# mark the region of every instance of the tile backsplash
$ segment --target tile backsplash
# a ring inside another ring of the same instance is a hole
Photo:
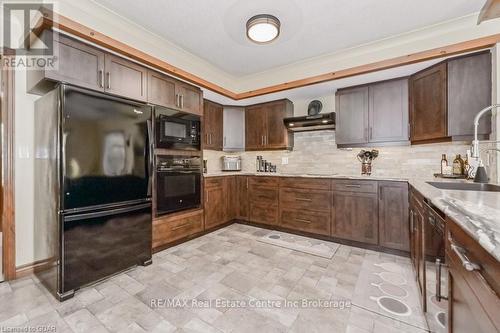
[[[242,156],[242,172],[255,172],[256,156],[261,155],[265,159],[277,165],[278,173],[316,174],[325,174],[360,175],[361,169],[361,163],[355,157],[362,148],[338,149],[335,142],[335,131],[318,131],[316,132],[303,132],[294,134],[295,145],[293,151],[268,151],[235,153]],[[364,149],[379,149],[379,155],[374,161],[372,167],[372,176],[399,178],[429,178],[440,171],[440,160],[443,153],[447,155],[450,164],[458,153],[465,157],[466,150],[470,148],[470,144],[465,142],[454,142],[407,146],[368,148]],[[208,174],[220,172],[221,168],[220,158],[225,155],[230,155],[234,153],[204,150],[204,157],[207,161]],[[495,155],[491,154],[490,161],[487,165],[487,170],[491,179],[496,179],[496,168]],[[282,158],[288,158],[288,164],[282,165]],[[485,153],[482,160],[486,161],[488,157]]]

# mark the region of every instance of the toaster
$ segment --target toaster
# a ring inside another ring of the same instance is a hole
[[[221,157],[222,165],[222,171],[241,171],[241,156],[223,156]]]

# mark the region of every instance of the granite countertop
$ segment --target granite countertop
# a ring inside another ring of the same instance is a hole
[[[452,190],[444,190],[433,187],[423,180],[409,180],[410,184],[434,205],[459,225],[485,249],[489,253],[500,262],[500,192],[486,192],[474,191]]]
[[[464,182],[464,180],[409,179],[374,176],[358,176],[334,174],[303,174],[281,173],[262,173],[240,172],[218,172],[216,173],[204,174],[204,177],[229,176],[234,175],[265,176],[294,177],[321,178],[340,178],[338,179],[405,181],[411,185],[425,197],[434,205],[459,225],[489,253],[500,262],[500,192],[488,192],[438,189],[427,183],[427,181],[447,181]]]

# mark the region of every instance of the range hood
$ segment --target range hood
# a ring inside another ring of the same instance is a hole
[[[307,116],[293,117],[285,118],[284,123],[286,127],[289,131],[298,132],[304,131],[327,130],[335,130],[335,112],[330,112],[332,113],[327,113]]]

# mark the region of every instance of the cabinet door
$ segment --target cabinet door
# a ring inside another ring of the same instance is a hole
[[[245,144],[246,150],[256,150],[264,148],[264,136],[267,131],[267,115],[266,110],[264,106],[260,105],[261,106],[248,107],[245,112]]]
[[[147,69],[139,65],[127,60],[110,54],[105,54],[105,68],[106,72],[105,83],[105,91],[113,94],[132,99],[143,101],[147,101]]]
[[[368,87],[363,87],[357,88],[348,89],[337,92],[336,97],[336,127],[335,140],[338,145],[344,145],[366,143],[368,139]]]
[[[223,138],[223,107],[220,105],[209,101],[205,101],[204,104],[204,148],[207,149],[218,150],[222,150]]]
[[[408,115],[409,111],[408,92],[408,79],[390,81],[372,85],[369,88],[369,142],[385,142],[408,141]]]
[[[246,176],[237,176],[237,181],[238,199],[237,197],[238,202],[237,205],[238,209],[237,218],[243,220],[248,220],[249,215],[248,214],[248,198],[249,178]]]
[[[471,139],[474,133],[473,124],[473,119],[478,112],[491,104],[491,87],[492,83],[491,76],[492,71],[491,52],[457,58],[448,62],[448,135],[459,138],[465,136]],[[491,133],[491,115],[489,114],[480,119],[478,134],[483,135],[483,138]]]
[[[58,69],[54,71],[47,71],[47,76],[53,80],[60,81],[91,89],[104,91],[104,67],[105,57],[103,52],[95,48],[75,40],[59,35],[54,42],[58,44],[54,48],[58,53]]]
[[[226,213],[227,202],[225,198],[225,194],[224,187],[220,186],[216,186],[212,187],[205,187],[205,229],[209,229],[222,224],[226,222]]]
[[[372,244],[378,244],[378,202],[376,193],[336,192],[334,194],[334,209],[334,227],[331,234],[336,237]]]
[[[446,64],[444,63],[432,67],[416,74],[410,78],[410,113],[411,133],[410,138],[412,142],[417,141],[442,139],[447,137],[447,75]]]
[[[287,115],[287,106],[285,101],[278,101],[280,102],[270,103],[265,105],[265,109],[267,118],[267,130],[264,136],[264,144],[266,148],[271,149],[286,149],[289,145],[288,138],[289,140],[289,134],[284,124],[283,120]]]
[[[230,107],[224,107],[223,114],[223,150],[234,151],[245,151],[245,112],[244,108]]]
[[[379,182],[379,244],[388,248],[409,251],[408,198],[408,184],[405,182],[386,182]]]
[[[227,194],[227,213],[226,220],[229,221],[237,218],[238,212],[238,191],[237,176],[231,176],[225,177],[226,182]]]
[[[202,91],[196,87],[186,84],[182,83],[178,81],[176,85],[177,94],[179,95],[179,106],[182,111],[199,115],[202,115]]]
[[[148,71],[148,102],[153,104],[160,105],[166,107],[173,108],[177,108],[177,99],[175,87],[177,81],[175,79],[154,71]]]

